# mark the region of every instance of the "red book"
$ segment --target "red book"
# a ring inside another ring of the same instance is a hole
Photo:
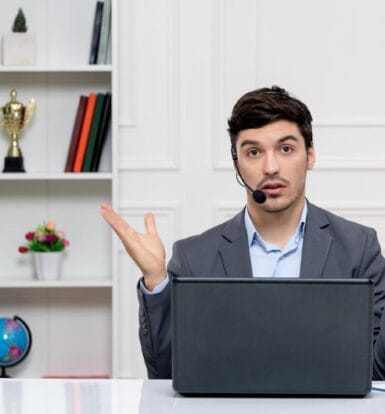
[[[104,105],[105,95],[103,94],[97,94],[97,98],[91,127],[86,151],[82,169],[82,172],[91,172],[91,163],[95,145],[100,123],[102,110]]]
[[[96,101],[96,95],[97,94],[93,93],[89,95],[86,109],[80,136],[78,147],[76,153],[73,170],[73,172],[81,172],[84,160],[86,150],[88,142],[90,130],[92,122]]]
[[[78,107],[73,128],[71,140],[66,162],[65,168],[65,172],[72,172],[73,170],[74,162],[77,149],[80,137],[81,130],[82,126],[88,99],[86,96],[80,96]]]

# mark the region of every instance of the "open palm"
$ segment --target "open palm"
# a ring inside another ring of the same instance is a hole
[[[141,233],[132,228],[129,224],[108,205],[102,203],[101,208],[101,213],[106,222],[111,226],[122,242],[125,248],[130,256],[141,270],[143,274],[146,287],[152,289],[165,278],[166,274],[165,261],[165,251],[164,246],[156,230],[155,219],[152,213],[147,213],[144,217],[146,232]]]

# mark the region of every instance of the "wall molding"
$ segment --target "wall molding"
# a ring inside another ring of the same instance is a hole
[[[167,77],[165,81],[167,85],[166,90],[169,92],[165,98],[165,106],[167,109],[167,124],[166,129],[161,136],[165,141],[164,147],[168,148],[166,157],[161,157],[154,155],[142,156],[121,154],[119,168],[122,170],[149,170],[153,171],[162,170],[173,170],[178,171],[180,164],[180,151],[179,147],[180,127],[180,100],[179,96],[180,84],[180,75],[179,71],[180,53],[179,40],[180,36],[179,19],[179,0],[169,0],[167,3],[167,20],[165,25],[167,28],[167,43],[165,47],[165,54],[167,57]],[[119,127],[122,129],[138,128],[137,120],[132,115],[127,117],[125,116],[119,119]]]
[[[229,89],[226,84],[223,68],[227,66],[225,60],[225,43],[226,35],[225,18],[226,0],[213,0],[213,25],[212,34],[213,38],[212,57],[212,135],[213,138],[211,142],[212,166],[213,170],[225,170],[229,169],[227,160],[231,160],[230,151],[230,139],[226,130],[227,126],[225,121],[230,114],[226,114],[224,108],[225,97],[223,92]],[[252,55],[252,60],[253,64],[249,71],[251,84],[258,84],[257,55],[257,25],[252,25],[253,34],[249,39],[248,52],[248,56]],[[257,2],[249,1],[250,12],[254,17],[254,21],[257,21]],[[224,160],[221,156],[220,148],[229,156]]]
[[[121,129],[130,128],[134,128],[136,127],[136,123],[131,118],[127,117],[123,117],[118,120],[118,127]]]
[[[370,171],[377,170],[385,170],[385,157],[353,157],[331,156],[329,157],[319,157],[316,161],[315,165],[314,170],[343,170],[341,171],[348,170],[357,171],[366,170]]]
[[[136,31],[137,25],[137,0],[133,0],[120,6],[119,19],[124,20],[125,24],[119,24],[119,39],[125,39],[126,49],[122,50],[119,49],[120,59],[125,61],[120,63],[118,73],[120,85],[118,101],[120,106],[126,109],[126,112],[123,114],[118,111],[118,128],[131,128],[136,126],[136,107],[137,103],[136,98],[137,94],[136,83],[136,70],[135,61],[137,54],[137,35]],[[122,67],[124,67],[126,76],[121,76]],[[125,52],[128,50],[129,54]]]
[[[245,201],[242,205],[242,202],[238,203],[222,201],[220,202],[214,202],[212,210],[212,218],[214,225],[222,223],[232,217],[236,215],[245,205]]]
[[[313,121],[313,128],[342,128],[357,127],[361,128],[372,127],[385,127],[385,118],[379,117],[365,117],[343,116],[337,116],[333,117],[322,117],[317,119]]]
[[[137,156],[132,158],[126,157],[120,160],[119,165],[119,171],[180,171],[179,162],[176,161],[175,157],[171,158],[153,157],[139,157]]]
[[[324,202],[321,204],[316,204],[327,210],[339,212],[336,214],[341,214],[343,213],[356,215],[360,216],[371,217],[377,217],[375,216],[384,217],[385,215],[385,203],[361,203],[347,201],[343,202],[336,202],[330,201],[328,202]]]

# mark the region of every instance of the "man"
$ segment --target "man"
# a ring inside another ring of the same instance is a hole
[[[166,271],[164,247],[156,231],[153,214],[145,214],[146,234],[140,234],[133,229],[107,205],[101,205],[101,213],[120,238],[129,254],[144,274],[138,289],[140,309],[140,338],[149,378],[171,378],[170,307],[170,289],[169,278],[175,276],[199,276],[228,277],[241,275],[250,277],[370,278],[375,284],[374,323],[374,379],[385,379],[385,317],[382,316],[385,302],[385,260],[382,256],[378,240],[374,230],[346,220],[313,205],[305,199],[305,186],[307,171],[313,168],[315,160],[311,124],[312,118],[307,106],[284,90],[276,86],[253,91],[242,96],[234,106],[231,117],[228,121],[232,155],[238,179],[246,188],[247,207],[232,219],[201,234],[176,242],[173,247],[173,253]]]

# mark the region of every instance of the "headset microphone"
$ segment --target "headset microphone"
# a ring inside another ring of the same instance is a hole
[[[236,150],[234,146],[231,146],[231,154],[236,168],[237,174],[237,181],[242,185],[246,187],[252,194],[252,196],[255,202],[259,204],[263,204],[266,200],[266,196],[265,192],[262,191],[257,189],[258,190],[253,190],[246,182],[242,176],[239,169],[238,164],[238,159]],[[241,180],[241,183],[239,182],[238,177],[238,175]]]
[[[258,190],[256,190],[252,192],[252,196],[255,202],[259,204],[263,204],[266,200],[266,193],[262,191],[257,189]]]

